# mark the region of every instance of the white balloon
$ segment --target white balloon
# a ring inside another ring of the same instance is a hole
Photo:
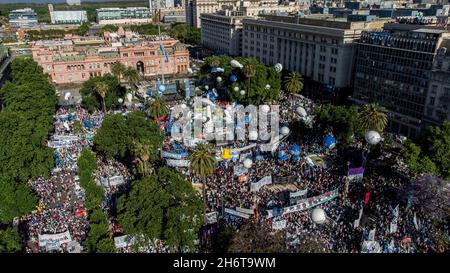
[[[237,86],[235,86],[234,89],[234,91],[238,92],[239,91],[239,87]]]
[[[268,83],[265,87],[266,90],[270,89],[271,87]]]
[[[282,71],[282,68],[283,70],[282,64],[278,63],[277,64],[276,63],[274,67],[275,69],[278,73]]]
[[[72,93],[68,92],[66,93],[65,94],[64,99],[66,100],[70,100],[69,99],[71,95],[71,94]]]
[[[118,101],[119,103],[123,103],[123,99],[121,98],[119,98]]]
[[[67,122],[64,122],[63,125],[68,132],[70,129],[70,128]]]
[[[319,224],[324,224],[326,222],[326,218],[325,211],[323,209],[316,207],[316,208],[312,210],[311,214],[311,218],[314,223]]]
[[[268,113],[270,111],[270,107],[267,105],[262,105],[261,107],[260,105],[260,110],[265,113]]]
[[[221,82],[222,80],[222,78],[220,77],[218,77],[216,78],[217,82]]]
[[[251,167],[253,163],[253,162],[252,160],[247,158],[248,159],[245,159],[243,163],[244,167],[248,169],[251,168]]]
[[[290,130],[288,127],[285,126],[281,128],[281,134],[285,136],[289,134]]]
[[[202,119],[203,122],[206,122],[207,121],[207,117],[205,116],[203,116]]]
[[[302,117],[306,117],[307,114],[305,109],[303,107],[299,106],[296,108],[296,113]]]
[[[370,130],[372,131],[367,131],[365,134],[365,139],[369,144],[373,145],[377,144],[381,141],[381,137],[379,133],[376,131]]]
[[[254,141],[256,141],[258,139],[258,135],[257,131],[250,131],[249,134],[249,140]]]
[[[204,86],[205,90],[209,90],[209,86],[207,85]]]
[[[244,66],[241,64],[236,60],[232,60],[231,59],[230,64],[233,68],[241,68]]]
[[[128,102],[131,102],[132,101],[132,97],[133,97],[131,93],[127,93],[127,96],[126,94]]]
[[[242,96],[246,94],[245,90],[241,90],[240,92],[240,96],[241,94]]]

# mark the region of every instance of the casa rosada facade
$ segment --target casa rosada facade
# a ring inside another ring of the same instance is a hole
[[[136,68],[141,75],[160,77],[161,75],[186,74],[189,66],[189,53],[185,46],[177,40],[167,36],[140,36],[135,33],[129,32],[121,33],[105,33],[103,38],[97,37],[83,37],[68,35],[64,39],[56,40],[47,40],[37,41],[32,47],[33,59],[43,67],[45,73],[49,74],[53,83],[58,84],[65,84],[82,83],[93,77],[101,76],[107,73],[111,73],[111,67],[116,62],[120,62],[126,66]],[[161,51],[161,42],[166,55]]]

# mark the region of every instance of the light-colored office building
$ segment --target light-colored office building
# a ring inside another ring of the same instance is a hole
[[[214,13],[219,10],[223,7],[228,8],[237,6],[238,0],[184,0],[184,3],[186,15],[186,21],[189,26],[199,28],[201,27],[200,15],[204,13]]]
[[[353,61],[355,54],[355,40],[359,38],[363,29],[383,26],[383,22],[352,22],[307,18],[302,18],[290,16],[268,16],[258,19],[243,19],[242,53],[243,57],[255,57],[265,64],[271,66],[281,62],[284,69],[297,72],[310,79],[320,83],[326,88],[335,89],[352,86]]]
[[[149,7],[129,7],[127,8],[105,8],[97,9],[97,22],[102,25],[107,24],[134,24],[147,23],[151,23],[151,13]]]
[[[9,15],[9,21],[10,27],[17,28],[29,28],[34,27],[38,25],[38,20],[36,12],[33,9],[29,8],[23,8],[25,9],[12,10]]]
[[[67,0],[67,2],[66,0],[67,4],[72,6],[73,5],[79,5],[81,4],[81,0]]]
[[[49,3],[48,8],[49,6],[49,12],[52,24],[80,24],[88,21],[87,14],[87,12],[83,10],[57,11],[53,11],[53,5]]]
[[[208,14],[205,13],[200,15],[201,23],[201,42],[204,47],[214,50],[216,54],[220,54],[236,56],[241,55],[242,27],[242,19],[247,18],[242,11],[223,10],[216,13]]]

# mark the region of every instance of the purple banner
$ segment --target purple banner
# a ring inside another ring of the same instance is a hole
[[[361,167],[357,168],[349,168],[348,172],[348,176],[359,175],[359,174],[363,174],[365,169],[363,168],[365,167]]]

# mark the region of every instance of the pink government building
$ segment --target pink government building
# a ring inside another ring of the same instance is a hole
[[[47,40],[37,41],[32,47],[33,59],[43,67],[45,73],[49,74],[53,83],[58,84],[64,84],[81,83],[87,81],[89,78],[103,75],[111,72],[111,66],[116,62],[120,62],[128,67],[130,66],[137,69],[141,75],[161,77],[161,75],[186,74],[189,66],[189,53],[185,46],[177,40],[167,36],[141,36],[130,31],[124,31],[120,28],[117,33],[111,33],[105,32],[104,37],[84,37],[68,35],[63,39],[55,40]],[[166,59],[160,48],[160,39],[161,39],[168,58]]]

